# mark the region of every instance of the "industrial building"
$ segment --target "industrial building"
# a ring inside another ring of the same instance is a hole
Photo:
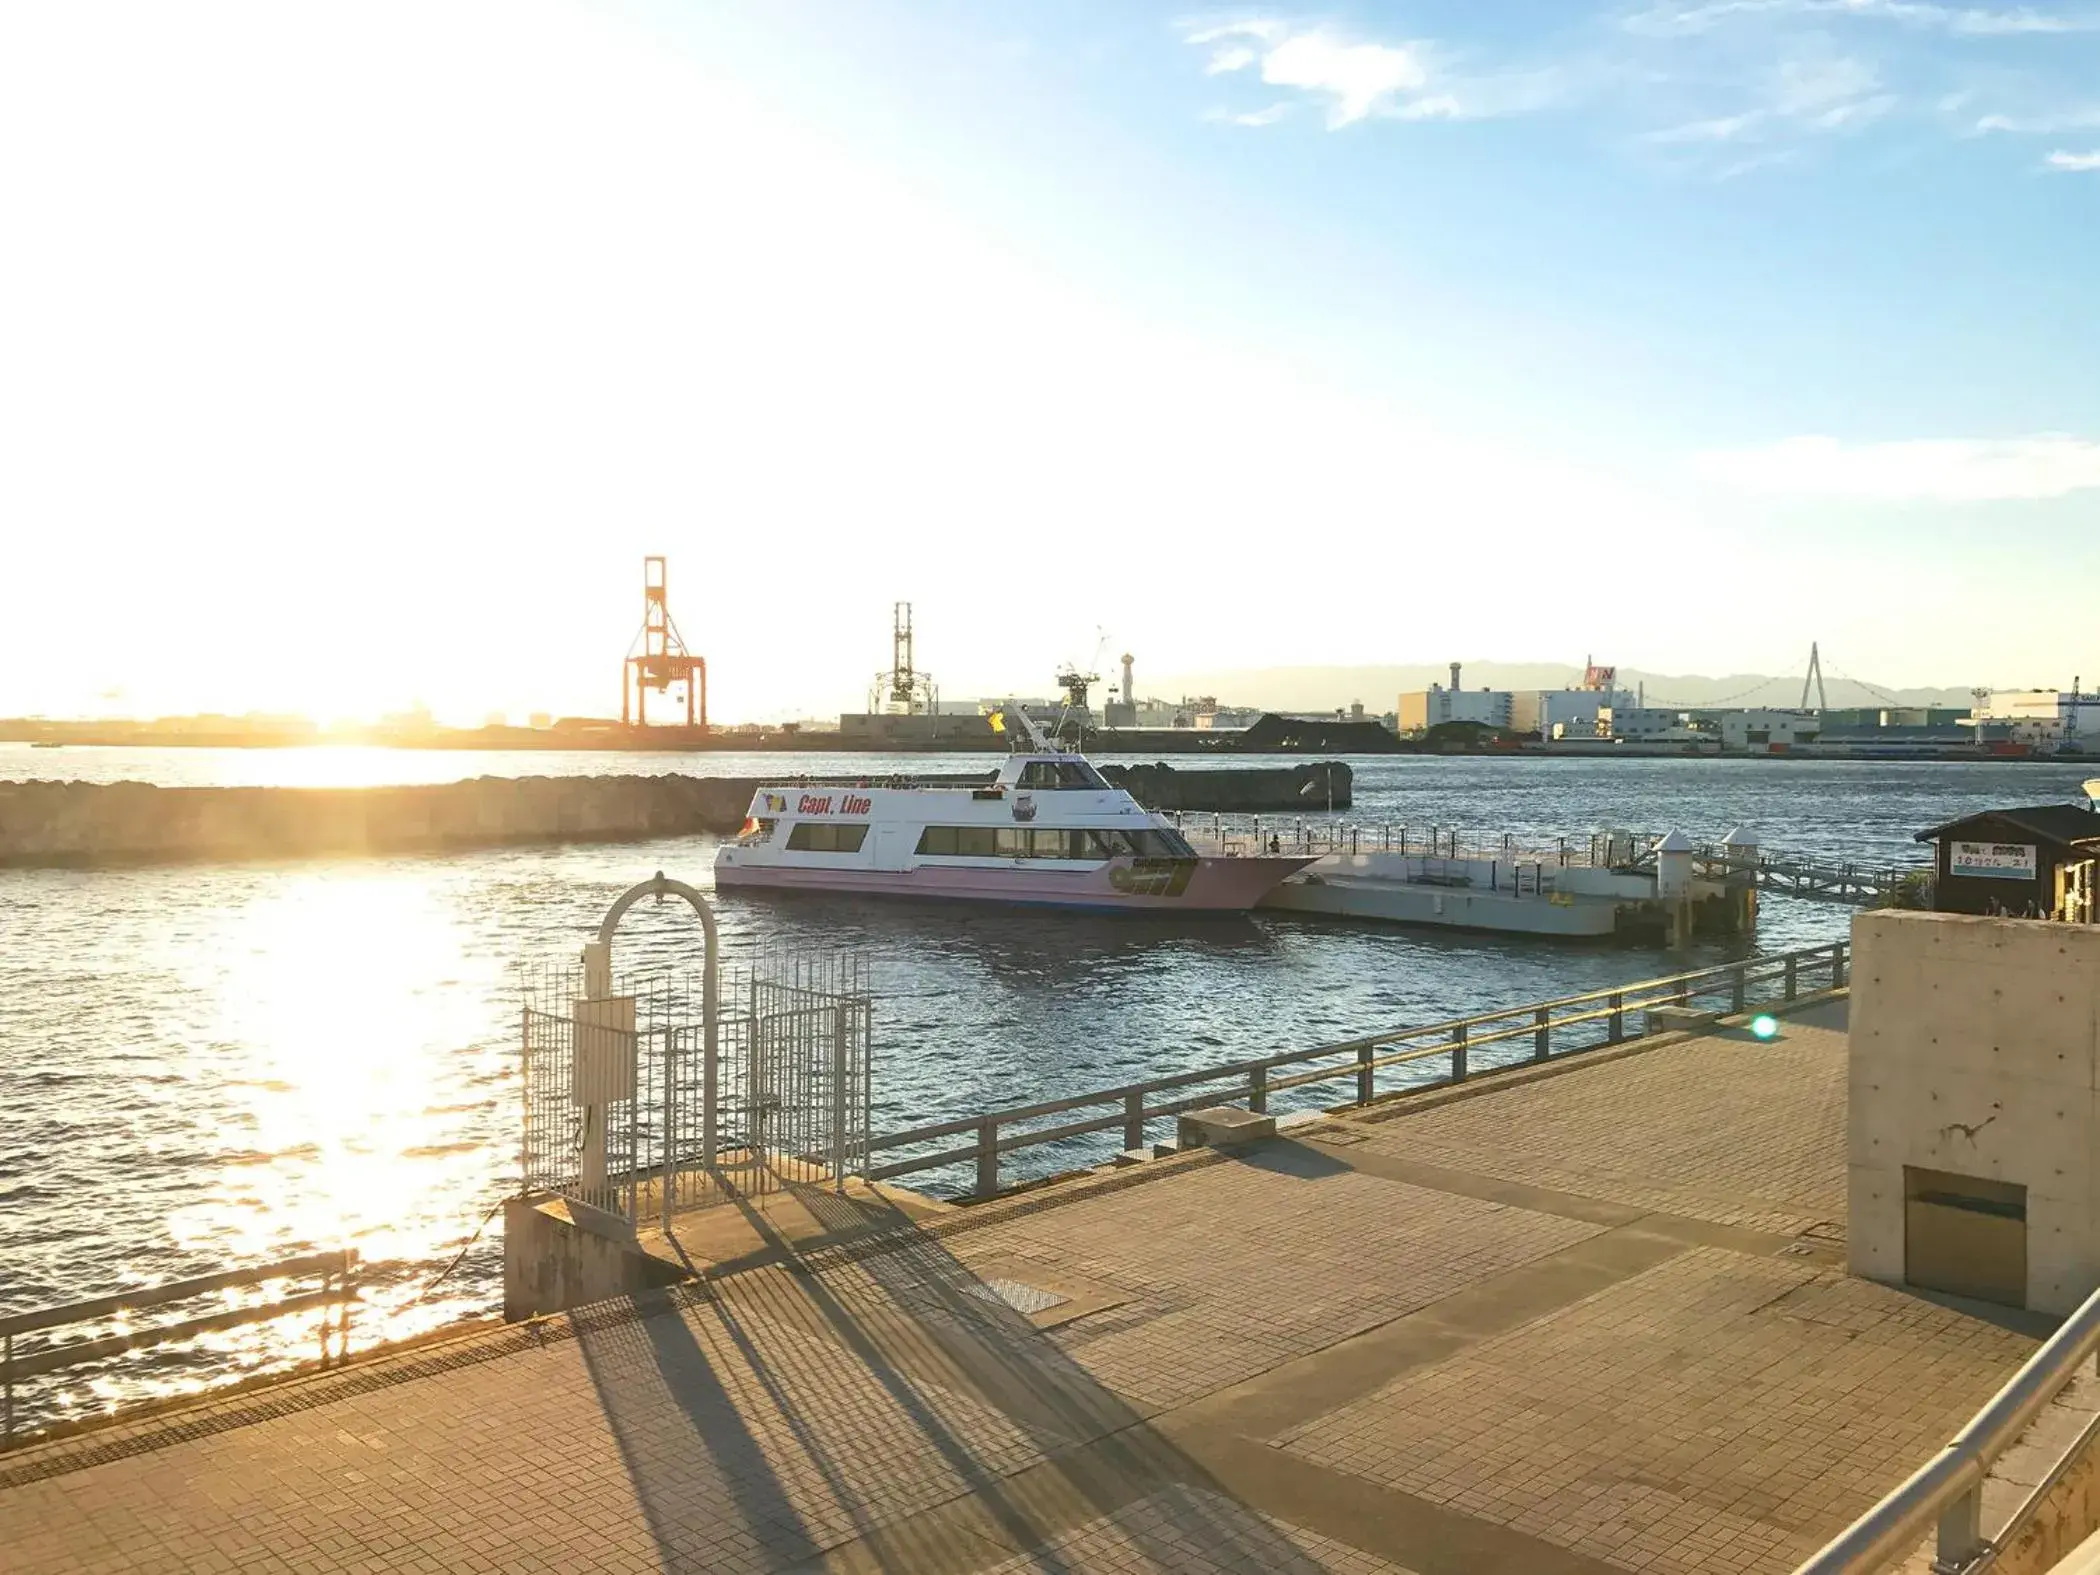
[[[1514,696],[1509,692],[1486,689],[1467,691],[1461,687],[1462,666],[1454,661],[1450,667],[1451,687],[1432,684],[1428,690],[1401,692],[1396,709],[1397,730],[1402,735],[1421,734],[1436,726],[1454,722],[1477,724],[1501,730],[1513,729]]]
[[[1994,691],[1981,701],[1974,714],[1977,726],[1991,736],[2004,738],[2040,749],[2090,749],[2100,746],[2100,695],[2086,696],[2076,679],[2072,691],[2040,690]]]
[[[1452,663],[1450,687],[1432,684],[1427,690],[1402,693],[1395,715],[1398,733],[1419,734],[1446,722],[1470,723],[1546,739],[1599,737],[1599,713],[1609,709],[1623,710],[1637,704],[1634,693],[1616,687],[1616,667],[1587,662],[1582,683],[1559,688],[1506,691],[1485,688],[1469,691],[1462,687],[1462,664]]]
[[[1642,742],[1691,742],[1714,739],[1713,732],[1694,728],[1688,713],[1681,709],[1614,704],[1600,707],[1595,717],[1594,735],[1600,738]]]
[[[1612,687],[1583,686],[1558,689],[1515,691],[1511,697],[1511,726],[1519,733],[1535,733],[1543,739],[1597,736],[1600,712],[1621,712],[1637,708],[1633,692]],[[1592,670],[1612,675],[1612,669]]]
[[[1751,708],[1718,712],[1718,732],[1724,750],[1766,751],[1813,743],[1822,735],[1823,718],[1817,711]]]

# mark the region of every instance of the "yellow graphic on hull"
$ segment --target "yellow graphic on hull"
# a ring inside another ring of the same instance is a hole
[[[1196,867],[1196,861],[1188,859],[1152,859],[1140,858],[1125,866],[1113,866],[1108,874],[1111,886],[1120,893],[1153,897],[1178,897],[1184,895]]]

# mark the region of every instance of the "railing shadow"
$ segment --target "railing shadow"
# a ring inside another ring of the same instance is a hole
[[[659,1554],[670,1569],[706,1569],[738,1547],[743,1567],[783,1569],[816,1563],[850,1545],[851,1567],[910,1575],[998,1566],[1056,1572],[1095,1567],[1105,1538],[1133,1568],[1266,1570],[1311,1575],[1328,1567],[1250,1509],[1024,1316],[999,1298],[935,1236],[886,1200],[790,1182],[787,1189],[822,1227],[826,1245],[799,1248],[745,1197],[733,1199],[776,1263],[727,1276],[581,1335],[586,1363]]]

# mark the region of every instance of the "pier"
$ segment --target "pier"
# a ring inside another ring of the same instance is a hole
[[[666,1288],[221,1395],[0,1454],[0,1538],[11,1571],[285,1568],[914,1571],[1346,1571],[1353,1575],[1684,1575],[1793,1568],[1929,1457],[2034,1351],[2037,1321],[1847,1276],[1847,1002],[1836,967],[1744,978],[1749,1005],[1777,998],[1777,1033],[1751,1033],[1739,1017],[1611,1041],[1610,1000],[1548,1012],[1558,1043],[1537,1061],[1520,1019],[1433,1047],[1456,1082],[1358,1105],[1300,1112],[1270,1137],[1116,1164],[965,1208],[905,1207],[877,1192],[800,1188],[793,1232],[750,1210],[765,1259]],[[1688,1005],[1733,1006],[1734,978],[1687,982]],[[1471,1047],[1489,1038],[1518,1055],[1498,1069]],[[1431,1048],[1396,1038],[1373,1056]]]
[[[1181,816],[1177,820],[1201,851],[1230,858],[1263,851],[1311,856],[1316,862],[1271,890],[1258,906],[1278,911],[1437,928],[1506,933],[1545,939],[1678,945],[1700,935],[1741,936],[1755,927],[1757,891],[1765,886],[1758,847],[1745,832],[1709,848],[1623,831],[1528,841],[1513,834],[1491,837],[1447,827],[1355,823],[1331,818]],[[1665,846],[1673,856],[1666,867],[1658,858]]]

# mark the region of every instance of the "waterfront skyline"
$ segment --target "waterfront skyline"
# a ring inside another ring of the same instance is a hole
[[[0,173],[18,238],[0,258],[0,491],[10,612],[0,623],[0,713],[107,709],[375,715],[423,701],[441,714],[614,711],[644,551],[671,555],[673,607],[729,720],[854,708],[888,655],[889,602],[917,603],[920,659],[953,695],[1045,688],[1055,664],[1139,652],[1142,674],[1584,650],[1650,671],[1796,672],[1811,640],[1882,686],[2059,683],[2092,669],[2079,612],[2100,585],[2100,390],[2080,362],[2100,317],[2077,263],[2100,233],[2100,11],[1875,0],[1755,0],[1481,8],[1432,1],[1329,12],[815,3],[772,11],[631,6],[25,7],[0,20]]]

